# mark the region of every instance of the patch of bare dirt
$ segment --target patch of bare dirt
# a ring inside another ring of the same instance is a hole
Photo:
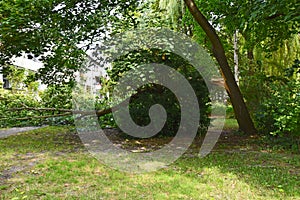
[[[18,164],[13,164],[7,167],[7,168],[0,172],[0,186],[3,185],[5,185],[8,181],[10,179],[14,177],[17,173],[22,172],[28,171],[34,166],[38,163],[43,160],[43,154],[45,153],[28,153],[24,154],[15,154],[14,157],[16,160],[13,162]]]

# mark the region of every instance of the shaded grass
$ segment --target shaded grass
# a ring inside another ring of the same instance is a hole
[[[205,158],[191,157],[184,156],[168,167],[155,172],[135,175],[113,170],[99,162],[84,150],[72,128],[66,127],[48,127],[4,139],[0,139],[1,159],[0,173],[4,174],[15,166],[22,166],[23,169],[11,174],[11,178],[0,181],[0,187],[1,199],[110,199],[300,199],[300,155],[265,151],[262,147],[255,151],[246,151],[241,149],[247,145],[252,145],[253,141],[246,140],[234,147],[222,140],[214,152]]]

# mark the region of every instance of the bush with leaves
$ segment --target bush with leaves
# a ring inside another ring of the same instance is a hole
[[[19,91],[0,89],[0,110],[2,114],[0,121],[0,127],[6,127],[29,126],[37,126],[47,124],[66,124],[73,123],[73,118],[69,113],[58,111],[64,109],[72,109],[71,98],[71,86],[54,86],[52,85],[38,95],[36,93],[25,90],[23,91]],[[47,110],[47,108],[51,109],[53,110]]]
[[[300,137],[300,125],[299,121],[300,117],[300,81],[299,77],[300,73],[300,63],[297,59],[294,65],[288,69],[286,75],[286,79],[274,80],[269,85],[270,88],[269,97],[264,100],[259,110],[255,116],[257,126],[263,134],[264,133],[269,134],[277,136],[293,136]]]
[[[70,85],[64,84],[62,85],[49,85],[45,91],[40,94],[42,107],[46,108],[65,109],[72,109],[72,100],[71,98],[72,88]],[[51,117],[46,120],[48,124],[72,124],[73,122],[73,116],[69,115],[70,116],[55,116],[61,114],[63,114],[59,111],[50,111],[52,112],[47,111],[49,112],[44,112],[44,115],[49,115],[49,116],[53,115],[53,117]]]
[[[3,89],[2,81],[0,87],[0,110],[1,114],[0,121],[0,127],[20,126],[33,125],[35,126],[40,124],[42,120],[32,118],[32,117],[40,115],[40,113],[36,111],[32,110],[17,110],[24,107],[39,107],[40,104],[37,92],[39,83],[34,79],[34,73],[28,70],[10,65],[3,69],[3,73],[8,79],[11,84],[11,88],[9,90]],[[31,121],[26,120],[27,118],[31,118]]]
[[[49,85],[45,91],[38,91],[39,84],[36,80],[35,73],[26,69],[17,67],[11,65],[3,69],[3,73],[11,83],[11,87],[10,90],[4,90],[2,86],[0,88],[0,110],[2,114],[0,121],[0,127],[21,126],[35,126],[44,124],[63,123],[72,123],[72,117],[68,116],[61,116],[57,117],[58,114],[63,115],[58,111],[48,111],[44,108],[63,109],[72,109],[71,98],[71,86],[67,85]],[[52,117],[46,117],[48,116],[54,116]]]
[[[157,49],[150,49],[148,50],[141,50],[124,55],[114,62],[112,69],[108,70],[108,74],[110,77],[111,84],[112,86],[117,83],[120,78],[128,71],[144,64],[159,63],[173,68],[186,77],[190,84],[193,88],[198,99],[200,111],[200,123],[199,132],[204,132],[207,128],[210,122],[208,117],[209,107],[209,101],[208,90],[203,79],[196,69],[185,60],[179,56],[173,53],[164,51]],[[169,135],[171,136],[176,134],[181,120],[181,112],[179,102],[175,96],[168,88],[154,84],[148,84],[138,89],[139,91],[131,97],[129,107],[131,116],[133,120],[137,125],[144,126],[148,125],[150,123],[149,110],[152,105],[159,104],[163,106],[167,113],[167,120],[163,128],[158,135]],[[136,73],[133,78],[146,76],[144,74],[136,75]],[[121,119],[120,123],[122,123]],[[124,123],[126,123],[125,119]]]
[[[38,101],[37,97],[31,94],[29,95],[25,93],[13,93],[10,91],[2,89],[0,89],[0,111],[2,114],[0,118],[0,127],[24,126],[28,126],[29,125],[34,126],[42,124],[40,119],[34,119],[28,120],[26,119],[31,117],[40,115],[40,113],[36,111],[32,110],[12,110],[14,109],[23,108],[24,106],[33,107],[38,107],[40,106],[40,102]]]

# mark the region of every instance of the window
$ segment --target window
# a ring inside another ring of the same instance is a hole
[[[3,80],[3,88],[6,89],[11,89],[11,85],[8,79],[4,77]]]

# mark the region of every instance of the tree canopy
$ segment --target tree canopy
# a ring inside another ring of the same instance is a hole
[[[139,2],[131,0],[119,0],[115,1],[105,0],[94,0],[90,1],[76,0],[43,0],[39,1],[23,0],[4,0],[0,2],[0,30],[1,34],[0,41],[0,53],[2,65],[9,62],[13,56],[20,56],[24,53],[28,54],[29,58],[36,57],[46,65],[39,72],[39,77],[47,84],[68,82],[75,72],[79,67],[84,55],[84,52],[88,50],[91,44],[102,38],[108,37],[112,29],[130,20],[127,16],[130,11],[135,9]]]
[[[12,58],[16,56],[27,55],[29,59],[35,58],[44,63],[44,68],[39,70],[38,77],[46,84],[73,84],[72,79],[84,60],[86,52],[96,43],[103,41],[117,33],[121,33],[135,28],[166,27],[185,34],[197,41],[204,46],[215,56],[224,77],[226,88],[231,98],[231,102],[234,108],[236,116],[243,131],[255,132],[244,101],[245,96],[247,106],[250,106],[251,116],[255,117],[267,97],[266,93],[275,90],[269,87],[270,80],[286,79],[285,72],[291,69],[294,62],[299,56],[299,17],[300,3],[296,0],[281,1],[277,0],[185,0],[153,0],[145,1],[123,0],[94,0],[90,1],[76,0],[42,0],[38,1],[22,0],[2,0],[0,4],[0,64],[8,68]],[[240,81],[241,93],[232,72],[233,64],[233,48],[232,41],[235,34],[239,47],[234,53],[240,57],[239,67],[241,71]],[[112,81],[129,66],[115,64],[111,72]],[[296,87],[291,94],[297,94],[298,80],[298,74],[294,73],[289,84]],[[134,62],[129,59],[132,67]],[[112,110],[105,110],[105,114]],[[137,58],[143,60],[143,56]]]

